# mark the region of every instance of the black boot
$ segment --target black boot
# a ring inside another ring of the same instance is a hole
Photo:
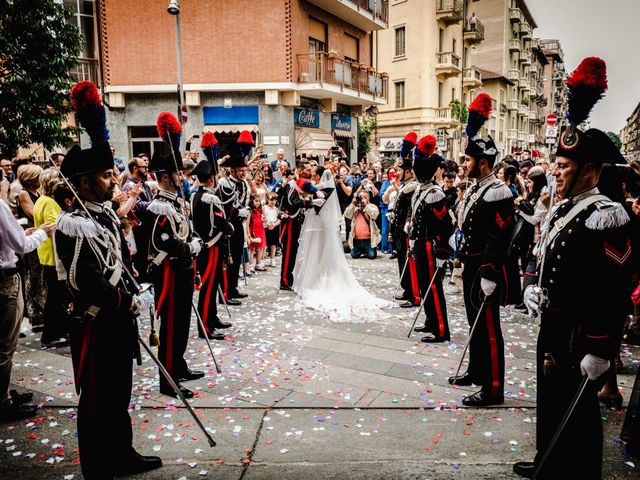
[[[525,478],[532,478],[535,467],[535,462],[518,462],[513,465],[513,471],[518,475]]]
[[[193,398],[194,394],[191,390],[179,384],[178,385],[179,389],[183,396],[187,399]],[[159,392],[164,395],[169,396],[174,398],[178,398],[178,396],[170,386],[166,388],[161,387]]]
[[[481,390],[464,398],[462,402],[465,406],[473,407],[484,406],[498,405],[504,403],[504,398],[502,394],[492,396],[488,393]]]
[[[121,460],[117,459],[118,464],[114,470],[115,475],[122,476],[132,475],[145,472],[162,467],[162,462],[160,458],[155,456],[144,456],[134,451],[128,458]]]
[[[478,385],[480,383],[476,383],[475,379],[471,376],[469,372],[465,372],[465,373],[459,376],[455,377],[456,376],[449,377],[448,381],[451,385],[464,386],[469,386],[473,384]]]
[[[187,381],[199,379],[204,377],[205,373],[201,371],[189,369],[187,369],[187,371],[181,375],[179,376],[179,380],[182,381]]]
[[[428,332],[425,336],[421,338],[421,342],[426,343],[442,343],[450,340],[448,339],[450,338],[438,337],[432,333]]]

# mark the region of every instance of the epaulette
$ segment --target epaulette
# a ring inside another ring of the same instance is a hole
[[[147,210],[152,213],[159,216],[162,215],[166,216],[177,213],[174,207],[171,203],[164,201],[159,200],[155,199],[148,204]]]
[[[209,205],[214,205],[222,210],[223,206],[221,201],[215,194],[211,193],[204,193],[201,197],[201,201],[206,204]]]
[[[417,181],[410,181],[403,186],[400,191],[399,194],[409,194],[415,191],[419,184]]]
[[[490,187],[482,198],[486,202],[494,202],[511,198],[513,198],[513,194],[509,188],[503,181],[498,181]]]
[[[95,222],[88,218],[84,212],[75,211],[70,213],[66,212],[59,216],[56,223],[56,229],[66,235],[70,237],[95,238],[102,234],[101,228]]]
[[[426,196],[425,199],[425,203],[428,204],[433,204],[441,201],[445,199],[446,195],[442,189],[443,188],[435,188],[429,192]]]
[[[596,210],[589,216],[585,222],[585,226],[592,230],[606,230],[606,229],[619,227],[627,224],[630,220],[628,213],[620,203],[612,201],[608,201],[599,201],[595,203]]]

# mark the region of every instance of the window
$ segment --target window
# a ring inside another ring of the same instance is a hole
[[[154,151],[158,149],[165,153],[170,153],[165,150],[165,145],[163,141],[158,138],[157,128],[154,126],[149,127],[129,127],[130,149],[131,156],[136,156],[142,153],[148,154],[150,159],[154,152]]]
[[[309,76],[310,80],[317,81],[321,80],[322,76],[322,52],[326,52],[327,25],[324,23],[309,17]]]
[[[405,108],[405,84],[404,80],[399,82],[395,82],[395,108]]]
[[[359,61],[359,40],[351,35],[345,33],[344,42],[344,46],[343,50],[345,59],[355,62]]]
[[[443,84],[444,83],[440,82],[438,84],[438,107],[442,107],[443,99]]]
[[[444,31],[441,27],[439,30],[439,36],[438,51],[442,52],[443,51],[444,37]]]
[[[395,28],[395,57],[406,55],[406,30],[404,26]]]
[[[97,28],[95,6],[95,2],[87,0],[64,0],[64,5],[72,10],[76,14],[67,21],[78,26],[84,39],[82,52],[78,58],[78,63],[70,72],[71,77],[77,81],[88,80],[98,85],[101,83],[99,77],[98,69],[99,61],[98,62],[99,54],[97,44]]]
[[[451,91],[451,101],[452,103],[455,99],[456,101],[456,89],[454,86]]]
[[[499,142],[503,142],[504,140],[504,119],[500,119],[499,124],[499,131],[498,138]]]
[[[452,38],[452,52],[455,53],[456,53],[457,49],[457,43],[456,38]]]

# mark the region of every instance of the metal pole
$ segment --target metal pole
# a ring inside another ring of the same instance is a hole
[[[431,288],[440,269],[440,265],[436,269],[428,287],[423,297],[418,311],[415,317],[412,325],[406,338],[410,338],[413,329],[416,324],[420,314],[422,311],[425,302]]]
[[[178,101],[180,125],[184,124],[183,120],[182,110],[184,103],[183,77],[182,62],[181,37],[180,16],[179,13],[175,15],[176,21],[176,41],[177,59],[178,81],[178,93],[179,97]]]
[[[204,337],[207,344],[216,369],[217,373],[221,373],[221,370],[216,361],[212,347],[208,337],[207,329],[206,329],[204,324],[195,304],[191,300],[191,305],[194,311],[195,315],[204,334]]]
[[[409,253],[407,250],[407,255],[402,271],[400,275],[400,280],[397,286],[393,296],[395,298],[397,295],[399,288],[400,290],[401,282],[408,264],[409,258]]]
[[[452,379],[456,379],[458,376],[464,359],[472,338],[477,325],[481,314],[486,302],[487,297],[485,297],[478,311],[478,313],[472,326],[467,343],[466,344],[455,375]]]
[[[218,292],[226,309],[228,316],[230,319],[232,318],[228,305],[221,287],[219,283],[218,286]]]

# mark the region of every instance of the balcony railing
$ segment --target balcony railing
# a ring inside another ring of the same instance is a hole
[[[519,101],[516,99],[508,99],[507,102],[507,108],[508,110],[517,111],[519,106]]]
[[[298,62],[299,83],[325,83],[338,86],[376,97],[387,98],[388,92],[388,78],[368,66],[346,60],[336,55],[323,52],[308,54],[297,55]]]
[[[467,87],[473,88],[482,85],[481,73],[479,69],[475,67],[464,68],[463,81],[463,85]]]
[[[519,80],[519,88],[526,89],[527,89],[530,87],[530,83],[529,79],[525,76],[521,76]]]
[[[360,9],[364,9],[370,13],[374,14],[375,17],[381,20],[386,23],[388,23],[388,0],[348,0],[352,3],[356,4]]]
[[[521,49],[521,43],[519,39],[513,39],[509,40],[509,50],[512,52],[519,52]]]
[[[474,43],[481,42],[485,37],[485,29],[484,25],[481,21],[474,17],[472,22],[470,18],[465,22],[465,26],[463,34],[464,40],[470,43]]]
[[[352,24],[365,31],[385,29],[388,25],[388,17],[389,13],[388,0],[309,0],[310,2],[331,13],[345,21]]]
[[[520,9],[518,8],[510,8],[510,21],[513,23],[520,23],[522,20],[522,14]]]
[[[520,29],[520,33],[523,38],[531,38],[532,34],[532,30],[531,26],[527,23],[523,22]]]
[[[518,115],[523,116],[528,116],[529,111],[529,107],[527,105],[521,104],[518,107]]]
[[[456,54],[452,52],[436,52],[436,64],[435,66],[437,75],[454,75],[460,73],[460,57]]]
[[[453,23],[461,21],[463,17],[463,0],[436,0],[436,16],[437,20],[441,20],[446,23]]]
[[[435,123],[446,125],[453,125],[457,123],[454,119],[452,113],[452,107],[439,107],[433,109],[435,117]]]
[[[510,140],[517,140],[518,135],[518,131],[515,129],[507,129],[506,134],[507,139]]]
[[[524,65],[531,65],[531,52],[527,51],[524,51],[520,53],[520,58],[519,56],[520,62]]]
[[[507,72],[507,78],[512,81],[516,83],[518,83],[518,82],[520,78],[520,71],[517,69],[509,69]]]
[[[536,135],[534,134],[528,134],[527,139],[527,141],[531,144],[537,143],[536,142]]]
[[[519,131],[517,137],[518,141],[527,141],[528,134],[525,132]]]

